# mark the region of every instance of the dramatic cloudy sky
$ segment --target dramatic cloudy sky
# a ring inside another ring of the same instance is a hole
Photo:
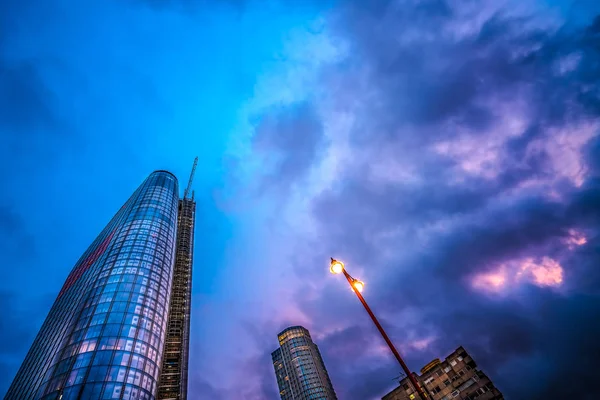
[[[344,280],[327,273],[330,255],[345,261],[350,272],[367,283],[364,293],[413,370],[463,344],[509,399],[597,399],[589,385],[598,378],[600,321],[600,4],[595,0],[349,0],[345,1],[71,0],[3,0],[0,6],[0,167],[3,172],[0,196],[0,393],[8,387],[63,282],[76,260],[136,187],[153,169],[169,169],[185,184],[194,156],[200,156],[195,185],[198,202],[193,299],[190,384],[191,400],[276,400],[278,396],[270,358],[279,331],[292,323],[307,326],[320,347],[337,393],[342,400],[376,400],[393,388],[400,370]]]

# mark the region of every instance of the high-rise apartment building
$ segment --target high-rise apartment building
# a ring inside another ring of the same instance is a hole
[[[182,318],[178,313],[183,310],[181,371],[187,373],[187,336],[189,332],[189,293],[191,273],[191,252],[193,241],[193,213],[183,218],[182,205],[193,200],[179,199],[177,178],[168,171],[154,171],[141,185],[116,214],[75,265],[58,295],[49,313],[5,396],[5,400],[74,400],[119,399],[154,400],[157,396],[163,363],[169,355],[163,356],[165,341],[169,342],[172,326],[179,325]],[[187,241],[178,234],[183,230],[190,233]],[[174,305],[181,303],[181,298],[185,298],[183,308]],[[180,283],[179,272],[185,276]]]
[[[317,346],[312,340],[308,330],[300,326],[292,326],[279,333],[278,338],[280,347],[272,353],[272,358],[280,394],[282,400],[337,400],[334,390]]]
[[[425,390],[431,400],[448,400],[452,399],[461,400],[503,400],[503,396],[483,371],[479,370],[475,362],[461,345],[443,361],[435,359],[421,369],[421,375],[414,374],[417,381]],[[407,377],[400,381],[400,386],[384,396],[381,400],[408,400],[417,399],[418,397]]]

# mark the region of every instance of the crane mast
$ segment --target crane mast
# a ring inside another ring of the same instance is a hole
[[[196,157],[194,161],[188,184],[184,192],[184,194],[183,199],[187,199],[188,195],[190,191],[194,176],[198,161],[198,157]]]

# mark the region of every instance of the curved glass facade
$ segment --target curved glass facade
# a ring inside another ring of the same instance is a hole
[[[282,400],[337,400],[334,390],[317,346],[312,340],[308,330],[300,326],[294,326],[286,329],[277,336],[281,347],[272,353],[273,362]]]
[[[76,400],[106,399],[151,400],[155,399],[163,351],[171,291],[175,249],[178,202],[178,185],[176,177],[165,171],[156,171],[150,175],[119,211],[74,267],[67,279],[5,398],[18,400],[37,399]]]

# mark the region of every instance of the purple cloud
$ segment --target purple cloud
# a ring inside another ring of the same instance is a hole
[[[361,400],[379,398],[393,387],[398,368],[345,284],[326,275],[329,255],[345,260],[351,273],[368,282],[364,293],[415,370],[463,344],[508,398],[595,397],[586,388],[599,348],[595,341],[600,325],[592,322],[600,304],[600,278],[598,266],[600,90],[597,79],[600,59],[598,19],[582,27],[551,15],[541,6],[511,7],[511,2],[405,1],[401,2],[347,2],[328,15],[328,33],[349,49],[343,61],[322,68],[320,86],[311,99],[315,113],[299,121],[295,111],[264,116],[288,121],[292,125],[258,134],[263,150],[271,146],[290,165],[276,170],[278,181],[304,182],[305,193],[288,194],[287,217],[280,219],[293,243],[288,245],[296,281],[286,282],[296,290],[295,303],[310,321],[306,326],[314,333],[340,398]],[[304,151],[295,141],[327,144],[320,154]],[[312,136],[301,136],[303,123],[324,127]]]
[[[266,188],[286,188],[302,179],[318,156],[323,136],[323,129],[321,121],[309,102],[277,107],[259,118],[255,126],[255,133],[253,137],[253,146],[256,153],[267,159],[263,162],[271,167],[265,173],[265,180],[263,184]]]

